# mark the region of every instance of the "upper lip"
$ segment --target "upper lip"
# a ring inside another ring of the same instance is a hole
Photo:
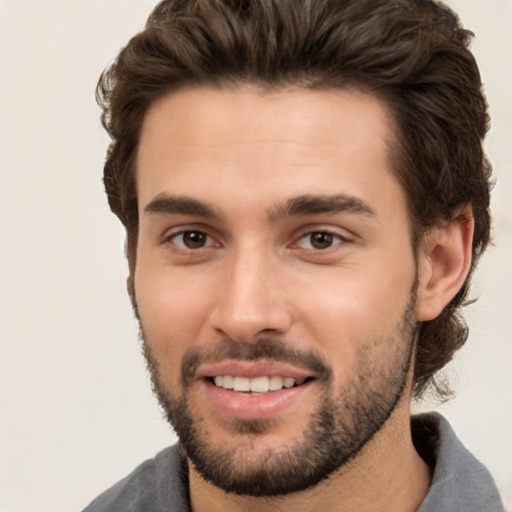
[[[297,379],[312,377],[311,372],[297,367],[289,363],[269,361],[248,361],[226,360],[220,362],[209,364],[204,364],[199,367],[197,374],[198,378],[200,379],[226,375],[253,378],[264,376],[272,376],[291,377]]]

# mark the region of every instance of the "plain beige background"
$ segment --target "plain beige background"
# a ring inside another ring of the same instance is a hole
[[[109,213],[101,185],[102,164],[107,140],[100,127],[93,97],[95,84],[103,67],[142,25],[155,1],[139,0],[0,0],[0,241],[1,340],[0,351],[0,512],[59,512],[80,510],[94,497],[174,439],[150,393],[142,359],[139,354],[136,327],[124,289],[127,268],[123,258],[123,233],[114,216]],[[426,404],[423,408],[437,407],[449,417],[463,441],[492,470],[508,506],[512,511],[512,371],[512,345],[510,333],[512,274],[512,159],[511,155],[512,89],[512,0],[450,0],[451,4],[478,36],[473,48],[480,62],[493,117],[493,129],[486,144],[499,180],[494,193],[495,247],[490,249],[475,280],[474,294],[483,297],[466,312],[473,334],[449,371],[459,397],[443,407]]]

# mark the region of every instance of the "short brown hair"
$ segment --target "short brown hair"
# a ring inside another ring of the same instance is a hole
[[[395,124],[394,156],[397,176],[406,193],[415,249],[426,231],[442,219],[450,219],[464,206],[471,205],[475,223],[471,274],[489,240],[490,224],[489,210],[491,169],[482,148],[482,141],[488,129],[487,107],[477,65],[469,49],[472,34],[462,27],[456,15],[442,3],[431,0],[166,0],[157,5],[148,20],[145,30],[134,37],[100,79],[97,90],[98,101],[103,110],[102,122],[112,139],[104,169],[104,182],[110,206],[127,229],[127,253],[132,273],[135,265],[138,221],[135,163],[139,136],[146,111],[156,99],[173,90],[196,85],[227,87],[240,84],[253,84],[268,87],[342,88],[357,87],[382,97],[388,105]],[[415,366],[414,391],[418,398],[431,383],[441,396],[446,390],[433,377],[466,341],[468,328],[458,313],[466,298],[470,277],[438,318],[421,325]]]

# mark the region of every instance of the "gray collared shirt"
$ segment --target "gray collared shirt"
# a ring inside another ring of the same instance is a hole
[[[493,480],[487,469],[466,449],[458,439],[447,421],[437,413],[417,415],[412,417],[412,429],[415,446],[424,459],[434,468],[432,486],[417,512],[503,512],[503,506]],[[129,475],[94,500],[83,512],[190,512],[189,503],[187,463],[178,444],[159,453],[155,458],[145,461]]]
[[[434,467],[433,480],[429,491],[417,512],[502,512],[504,508],[492,477],[488,471],[462,444],[445,418],[436,413],[417,415],[412,417],[412,429],[414,442],[419,453]]]

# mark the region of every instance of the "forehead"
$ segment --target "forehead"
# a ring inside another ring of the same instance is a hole
[[[217,194],[219,202],[227,203],[234,190],[248,202],[259,201],[265,207],[294,195],[343,193],[354,195],[396,193],[397,184],[391,171],[389,152],[392,128],[385,104],[376,97],[356,91],[287,89],[267,92],[255,88],[217,89],[204,87],[189,89],[169,94],[155,102],[147,112],[142,128],[137,159],[137,186],[140,209],[161,193],[186,195],[206,200]]]

